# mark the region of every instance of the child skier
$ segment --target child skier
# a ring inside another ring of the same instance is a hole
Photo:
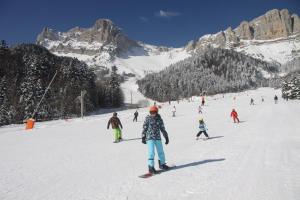
[[[151,106],[149,112],[150,110],[150,115],[148,115],[145,119],[143,126],[142,139],[142,143],[147,144],[148,148],[148,165],[149,173],[153,174],[158,172],[154,169],[154,164],[155,148],[156,150],[159,158],[158,162],[159,164],[159,168],[164,170],[168,170],[170,167],[166,165],[165,159],[165,155],[163,149],[160,132],[161,131],[166,141],[165,142],[166,146],[169,142],[168,133],[166,132],[163,121],[161,117],[158,113],[158,108],[155,106]]]
[[[203,119],[201,118],[200,117],[199,123],[199,127],[200,131],[198,132],[196,136],[196,140],[198,140],[201,134],[202,134],[203,132],[206,137],[206,139],[209,139],[209,137],[206,131],[209,129],[206,128],[206,124],[205,124]]]
[[[198,113],[201,114],[202,114],[202,108],[200,104],[198,108]]]
[[[110,124],[111,124],[114,134],[115,138],[114,143],[120,142],[122,139],[122,135],[120,127],[123,129],[120,119],[117,117],[117,113],[115,112],[114,112],[112,117],[109,120],[107,125],[107,129],[109,129]]]
[[[236,109],[232,109],[231,115],[230,115],[233,119],[235,124],[237,120],[238,124],[240,122],[238,117],[238,113],[234,110]]]

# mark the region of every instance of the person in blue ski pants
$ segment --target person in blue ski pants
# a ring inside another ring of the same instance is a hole
[[[145,119],[143,126],[142,139],[142,143],[147,144],[148,148],[148,165],[149,173],[157,173],[154,166],[155,149],[156,149],[158,156],[159,168],[164,170],[168,170],[170,168],[167,164],[166,166],[165,156],[161,139],[161,135],[160,133],[161,131],[166,141],[165,144],[167,145],[169,142],[168,134],[165,129],[163,121],[161,117],[158,113],[158,108],[155,106],[151,106],[150,109],[150,115],[148,115]]]

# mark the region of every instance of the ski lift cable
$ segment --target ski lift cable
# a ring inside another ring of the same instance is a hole
[[[57,74],[57,69],[54,75],[46,89],[42,97],[33,113],[31,117],[31,118],[35,118],[34,117],[38,109],[46,94],[55,78]]]

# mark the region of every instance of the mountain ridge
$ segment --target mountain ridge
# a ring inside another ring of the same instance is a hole
[[[100,19],[95,22],[94,27],[86,28],[75,27],[66,32],[60,32],[50,31],[50,28],[46,28],[38,37],[37,43],[44,46],[53,53],[60,56],[75,57],[86,63],[97,71],[105,67],[109,68],[114,65],[118,67],[119,73],[128,73],[136,75],[123,84],[123,88],[125,92],[125,102],[131,102],[130,98],[132,91],[134,96],[140,96],[136,82],[138,80],[153,72],[157,72],[164,69],[170,65],[207,50],[207,48],[220,48],[233,50],[244,54],[273,64],[277,66],[282,66],[294,59],[300,57],[300,21],[297,14],[292,14],[286,9],[279,10],[274,9],[249,21],[243,21],[235,28],[230,27],[223,31],[213,34],[208,34],[203,36],[196,40],[191,41],[181,48],[173,48],[162,46],[149,45],[143,42],[131,39],[123,33],[121,28],[117,27],[110,19]]]
[[[180,48],[176,48],[161,46],[149,45],[142,42],[131,39],[122,32],[122,29],[117,26],[109,19],[98,19],[91,28],[85,28],[75,27],[65,32],[58,32],[46,26],[37,38],[37,43],[45,47],[54,53],[68,56],[68,54],[76,54],[90,56],[95,56],[94,60],[98,60],[93,63],[88,61],[92,65],[103,65],[108,66],[113,65],[114,60],[118,57],[130,56],[151,56],[151,52],[155,52],[155,56],[164,52],[169,52],[175,49],[181,49],[191,55],[197,51],[201,51],[208,47],[214,47],[230,49],[250,55],[252,57],[279,64],[283,64],[291,60],[296,57],[300,57],[300,19],[297,14],[291,13],[286,9],[279,10],[273,9],[249,21],[243,21],[235,28],[229,27],[225,30],[214,34],[208,34],[203,36],[196,40],[192,40],[184,46]],[[265,49],[260,50],[260,45],[272,46],[276,42],[279,44],[286,42],[284,56],[279,56],[282,52],[276,52],[276,55],[266,55]]]

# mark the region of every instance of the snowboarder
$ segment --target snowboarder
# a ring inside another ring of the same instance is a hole
[[[175,117],[176,112],[176,108],[174,104],[172,111],[172,116]]]
[[[170,167],[166,164],[165,160],[165,156],[161,140],[161,136],[160,133],[161,131],[165,139],[166,146],[169,142],[168,134],[165,129],[163,121],[161,117],[158,113],[158,108],[155,106],[151,106],[149,112],[151,113],[145,119],[143,126],[142,139],[142,143],[147,144],[148,148],[148,167],[149,173],[153,174],[158,172],[154,169],[154,164],[155,148],[156,150],[159,158],[158,162],[159,164],[159,168],[164,170],[168,170]]]
[[[202,108],[200,104],[198,108],[198,113],[201,114],[202,114]]]
[[[196,140],[198,140],[201,134],[202,134],[203,132],[206,137],[206,139],[209,139],[209,137],[206,131],[209,129],[206,128],[206,124],[205,124],[203,119],[201,118],[200,117],[199,123],[199,127],[200,131],[198,132],[196,136]]]
[[[238,124],[240,122],[238,116],[238,114],[235,109],[232,109],[231,116],[233,119],[235,124],[237,120]]]
[[[138,113],[137,109],[134,114],[134,117],[133,122],[136,121],[137,122]]]
[[[278,102],[278,98],[276,94],[274,97],[275,104],[279,103]]]
[[[202,96],[201,99],[202,99],[201,102],[201,106],[204,106],[205,102],[204,96]]]
[[[114,112],[112,117],[109,120],[107,125],[107,129],[109,129],[110,124],[111,124],[114,134],[115,138],[114,143],[120,142],[122,139],[122,135],[121,131],[122,128],[123,130],[123,127],[120,120],[117,116],[117,114],[118,113]],[[121,129],[120,128],[121,126]]]
[[[251,98],[250,103],[250,105],[254,105],[254,100],[255,99]]]

